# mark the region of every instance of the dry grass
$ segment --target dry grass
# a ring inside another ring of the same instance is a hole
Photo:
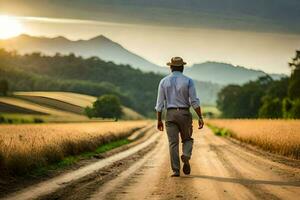
[[[28,125],[0,125],[0,173],[9,173],[15,175],[23,174],[28,172],[33,169],[48,165],[49,164],[58,162],[67,156],[74,155],[89,151],[93,151],[102,144],[118,139],[126,137],[135,130],[144,126],[149,122],[146,121],[130,121],[126,122],[111,122],[89,123],[48,124]]]
[[[244,142],[254,145],[258,146],[263,149],[270,152],[298,159],[300,159],[300,120],[209,120],[208,123],[219,128],[223,128],[228,129],[232,137]]]

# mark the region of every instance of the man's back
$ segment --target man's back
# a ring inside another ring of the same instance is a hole
[[[190,106],[197,107],[199,106],[199,100],[196,96],[195,88],[194,85],[193,80],[188,77],[183,75],[181,72],[175,71],[169,75],[162,79],[159,85],[159,93],[156,108],[156,110],[162,110],[164,106],[164,101],[166,101],[166,108],[189,108]]]

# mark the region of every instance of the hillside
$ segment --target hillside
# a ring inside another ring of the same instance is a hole
[[[5,40],[0,40],[0,48],[4,48],[8,50],[16,50],[21,53],[42,52],[49,55],[53,55],[58,52],[61,54],[67,54],[72,53],[86,57],[96,56],[100,58],[105,61],[111,61],[117,64],[128,64],[137,69],[144,71],[149,71],[160,72],[165,71],[165,69],[156,65],[137,55],[129,51],[123,47],[119,44],[113,41],[102,35],[92,38],[88,40],[81,40],[73,41],[68,39],[64,37],[49,38],[45,37],[35,37],[23,34],[17,37]]]
[[[153,72],[163,74],[168,74],[170,70],[166,67],[160,67],[133,53],[123,47],[119,44],[102,35],[86,40],[81,40],[73,41],[61,36],[53,38],[41,37],[36,37],[23,34],[17,37],[5,40],[0,40],[0,48],[4,48],[8,50],[16,50],[21,53],[41,52],[48,55],[54,55],[58,52],[61,54],[68,54],[73,53],[79,56],[87,57],[96,56],[105,61],[111,61],[117,64],[131,65],[134,68],[139,69],[144,72]],[[186,74],[194,79],[198,81],[215,83],[224,85],[231,84],[242,84],[251,80],[254,80],[261,76],[268,74],[262,71],[250,69],[240,66],[235,66],[230,64],[215,62],[204,62],[206,63],[195,64],[192,66],[186,68]],[[284,76],[279,74],[270,74],[274,79],[278,79]]]
[[[40,92],[36,91],[38,92],[15,92],[14,95],[22,99],[35,103],[60,110],[66,111],[68,112],[77,114],[82,115],[84,114],[84,108],[88,106],[92,106],[93,102],[95,102],[97,98],[92,96],[75,93],[67,92]],[[122,106],[123,111],[125,115],[121,118],[124,119],[130,119],[132,120],[143,119],[143,116],[139,114],[131,109],[125,106]]]
[[[104,94],[116,94],[121,100],[122,104],[135,110],[144,115],[152,113],[155,101],[157,86],[161,76],[150,73],[143,73],[139,70],[135,70],[128,66],[116,65],[114,63],[102,61],[98,58],[83,59],[82,57],[77,57],[73,55],[63,56],[43,56],[39,54],[34,54],[22,56],[0,50],[0,79],[4,79],[9,80],[10,90],[15,91],[58,91],[73,92],[95,96],[100,96]],[[140,85],[141,81],[144,84]]]
[[[194,65],[185,69],[185,73],[189,76],[196,80],[203,81],[208,81],[224,85],[231,84],[242,84],[247,82],[251,80],[255,80],[259,77],[262,76],[269,75],[274,79],[276,80],[282,78],[280,77],[285,77],[285,75],[279,74],[268,74],[262,71],[250,69],[243,67],[239,66],[235,66],[230,64],[214,62],[207,62],[199,64],[194,64]]]
[[[36,103],[26,100],[13,97],[0,97],[0,113],[3,114],[3,113],[8,114],[19,114],[19,116],[25,115],[36,116],[39,118],[45,119],[45,121],[87,121],[88,119],[86,116],[77,114],[69,111],[63,110],[58,109],[46,106],[45,105]]]

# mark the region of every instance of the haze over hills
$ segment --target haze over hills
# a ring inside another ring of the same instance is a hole
[[[53,38],[41,37],[36,37],[23,34],[17,37],[5,40],[0,40],[0,48],[4,48],[8,50],[16,50],[22,54],[25,53],[30,53],[39,51],[45,54],[52,55],[58,52],[61,54],[66,54],[73,53],[85,57],[97,56],[106,61],[112,61],[117,64],[128,64],[135,68],[139,69],[146,72],[151,71],[156,72],[160,72],[165,71],[165,69],[156,65],[137,55],[131,52],[124,48],[119,44],[102,35],[92,38],[88,40],[82,40],[72,41],[66,38],[61,36]]]
[[[81,40],[73,41],[61,36],[53,38],[41,37],[36,37],[23,34],[17,37],[5,40],[0,40],[0,48],[4,48],[8,50],[16,50],[21,53],[29,53],[39,51],[43,53],[52,55],[58,52],[61,54],[65,54],[74,53],[81,56],[86,57],[96,56],[106,61],[111,61],[117,64],[129,64],[134,68],[139,69],[144,72],[157,72],[163,74],[169,73],[169,69],[166,67],[161,67],[152,63],[149,61],[131,52],[123,47],[119,44],[102,35],[86,40]],[[258,70],[249,69],[244,67],[236,66],[230,64],[214,62],[204,62],[206,63],[196,64],[186,68],[185,73],[197,81],[210,82],[224,85],[229,84],[242,84],[251,80],[254,80],[261,76],[268,74]],[[278,79],[285,75],[271,74],[271,78]]]
[[[207,62],[199,64],[195,64],[191,67],[187,67],[184,72],[189,76],[196,80],[198,80],[212,82],[224,85],[231,84],[242,84],[247,82],[251,80],[256,80],[258,77],[263,76],[269,75],[275,80],[279,79],[285,76],[286,75],[280,74],[268,74],[262,71],[258,70],[249,69],[244,67],[239,66],[235,66],[231,64],[222,63],[214,62]]]

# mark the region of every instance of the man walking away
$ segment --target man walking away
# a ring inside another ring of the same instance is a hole
[[[198,123],[200,130],[204,124],[202,117],[199,99],[197,98],[194,84],[192,79],[182,74],[185,63],[181,57],[173,57],[167,64],[171,68],[172,73],[161,80],[159,84],[158,90],[157,103],[155,108],[157,112],[157,128],[161,131],[163,131],[162,112],[163,108],[167,109],[166,117],[165,121],[169,144],[171,167],[173,171],[172,177],[176,177],[180,176],[179,142],[179,132],[182,143],[182,151],[181,159],[184,164],[183,167],[183,171],[186,175],[190,174],[191,168],[189,162],[192,152],[193,144],[192,131],[192,115],[189,109],[191,105],[199,117]]]

